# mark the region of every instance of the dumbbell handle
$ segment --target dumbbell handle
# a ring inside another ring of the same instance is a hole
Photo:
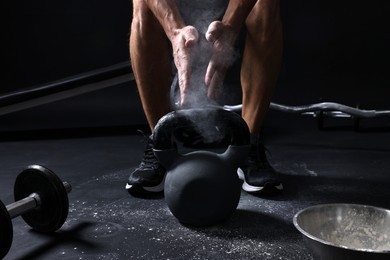
[[[40,200],[39,194],[35,193],[32,193],[27,197],[23,199],[17,201],[6,206],[6,207],[11,219],[12,219],[19,216],[24,214],[40,206],[41,201]],[[67,182],[63,182],[63,184],[67,193],[71,192],[72,188],[70,184]]]

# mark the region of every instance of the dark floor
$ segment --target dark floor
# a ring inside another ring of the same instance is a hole
[[[275,113],[270,114],[265,132],[266,142],[273,165],[282,173],[285,189],[282,194],[270,197],[257,197],[243,192],[237,211],[228,222],[211,228],[190,228],[182,226],[171,214],[162,197],[148,198],[131,197],[124,188],[129,173],[138,164],[144,145],[139,135],[133,134],[108,135],[85,137],[29,140],[2,140],[0,144],[1,166],[0,198],[7,204],[12,202],[12,188],[15,177],[28,164],[43,164],[73,185],[73,191],[69,194],[70,206],[68,220],[60,231],[49,236],[31,231],[20,218],[14,219],[14,239],[12,247],[6,259],[273,259],[314,259],[306,248],[301,236],[292,224],[292,218],[297,211],[311,205],[333,202],[361,203],[390,208],[390,131],[386,128],[367,127],[359,132],[354,131],[350,122],[327,122],[329,127],[323,131],[317,130],[314,119]]]

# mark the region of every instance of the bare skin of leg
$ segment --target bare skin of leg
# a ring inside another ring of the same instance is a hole
[[[170,111],[170,106],[169,91],[171,83],[171,75],[172,71],[171,67],[170,48],[170,44],[166,35],[160,24],[152,12],[146,5],[143,0],[134,0],[133,3],[134,10],[131,28],[130,43],[130,53],[133,72],[136,80],[144,111],[148,122],[152,132],[156,124],[160,118]]]
[[[241,82],[243,94],[243,104],[242,115],[248,126],[251,134],[258,135],[260,131],[271,100],[271,97],[274,91],[279,73],[282,59],[282,27],[280,15],[280,0],[258,0],[246,20],[247,34],[241,70]]]
[[[188,98],[188,89],[191,66],[192,48],[196,43],[198,39],[198,31],[192,26],[186,26],[177,8],[175,0],[133,0],[133,17],[130,40],[130,52],[133,70],[143,106],[143,108],[152,132],[159,119],[164,115],[170,111],[169,91],[171,82],[171,76],[172,70],[170,57],[171,45],[175,63],[179,76],[179,82],[181,93],[181,104],[185,104]]]

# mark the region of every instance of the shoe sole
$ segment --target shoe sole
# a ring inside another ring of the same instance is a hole
[[[281,183],[278,185],[274,185],[267,183],[263,186],[255,186],[251,185],[246,182],[245,176],[241,168],[238,168],[237,172],[239,179],[243,180],[242,189],[245,191],[249,193],[274,193],[279,192],[283,190],[283,186]]]
[[[145,193],[158,193],[163,191],[165,182],[166,174],[165,174],[162,181],[158,184],[159,185],[149,187],[136,185],[129,185],[127,182],[125,188],[128,192]]]

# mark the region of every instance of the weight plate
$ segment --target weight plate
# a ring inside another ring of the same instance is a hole
[[[61,179],[50,170],[42,166],[36,165],[30,165],[17,176],[14,187],[14,193],[15,201],[22,199],[33,193],[35,193],[39,195],[41,203],[39,207],[22,215],[22,217],[27,224],[37,231],[42,232],[52,232],[57,230],[62,227],[68,215],[69,207],[68,195]]]
[[[10,250],[13,238],[13,230],[12,221],[10,217],[6,207],[0,199],[0,259],[2,259],[6,256],[9,251]]]

